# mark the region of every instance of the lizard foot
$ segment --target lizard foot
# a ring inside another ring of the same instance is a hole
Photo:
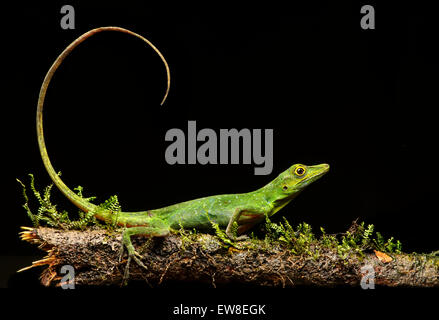
[[[129,269],[131,260],[133,259],[138,265],[146,270],[148,270],[147,266],[141,261],[142,257],[137,251],[128,249],[128,257],[124,272],[124,274],[122,284],[127,284],[129,277]]]

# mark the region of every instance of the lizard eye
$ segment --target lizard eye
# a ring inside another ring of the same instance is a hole
[[[304,167],[300,166],[298,166],[295,170],[295,174],[299,176],[303,176],[304,175],[306,171]]]

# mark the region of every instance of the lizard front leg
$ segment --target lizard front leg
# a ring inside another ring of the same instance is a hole
[[[238,237],[235,236],[232,231],[233,229],[233,225],[236,221],[237,224],[240,217],[244,210],[243,210],[240,208],[236,208],[231,218],[230,219],[226,229],[226,235],[231,239],[235,241],[238,241],[248,239],[248,236],[244,235],[242,235]]]

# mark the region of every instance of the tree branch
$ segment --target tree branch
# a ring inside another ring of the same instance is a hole
[[[181,281],[209,283],[213,286],[226,285],[244,285],[282,287],[291,287],[305,285],[325,287],[342,286],[359,286],[363,277],[362,268],[366,265],[374,274],[374,283],[378,286],[439,287],[439,258],[430,255],[412,254],[395,254],[390,256],[376,251],[365,252],[361,254],[353,252],[344,257],[340,256],[335,248],[320,248],[318,256],[296,255],[279,245],[268,244],[261,240],[252,240],[237,244],[238,248],[228,247],[217,237],[209,234],[184,235],[173,234],[163,238],[132,238],[136,249],[143,257],[143,261],[149,270],[142,269],[133,261],[130,266],[130,280],[142,280],[155,287],[166,281]],[[122,283],[126,259],[126,253],[120,262],[119,255],[121,247],[121,234],[102,230],[73,231],[41,227],[37,228],[26,228],[21,234],[22,239],[37,245],[48,253],[47,257],[22,270],[37,266],[45,266],[41,276],[41,283],[46,286],[60,285],[63,275],[60,271],[63,265],[70,265],[75,269],[75,285],[118,285]]]

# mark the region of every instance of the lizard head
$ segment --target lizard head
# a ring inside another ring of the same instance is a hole
[[[266,199],[273,204],[274,208],[270,215],[274,214],[285,206],[301,192],[304,188],[324,175],[329,169],[329,164],[323,164],[311,166],[307,166],[302,164],[295,164],[282,173],[273,181],[262,189],[266,195]]]
[[[302,164],[295,164],[285,171],[279,176],[279,186],[282,193],[286,196],[292,195],[297,193],[313,182],[317,180],[329,171],[329,164],[323,164],[311,166],[307,166]]]

